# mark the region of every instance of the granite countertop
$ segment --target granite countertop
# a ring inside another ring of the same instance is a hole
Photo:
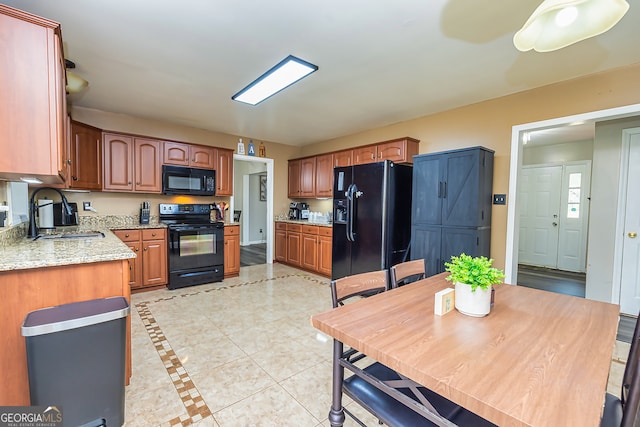
[[[300,220],[280,219],[276,219],[275,222],[279,222],[296,224],[307,225],[325,227],[331,227],[334,225],[331,223],[320,223],[310,222],[307,220]]]
[[[81,227],[64,227],[64,233],[79,232],[77,233],[102,232],[104,237],[43,238],[33,239],[25,237],[16,240],[10,244],[3,247],[3,255],[0,259],[0,271],[4,271],[28,269],[118,260],[128,259],[137,257],[129,248],[108,229],[101,229]]]

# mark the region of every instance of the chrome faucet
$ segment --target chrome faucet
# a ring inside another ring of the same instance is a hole
[[[72,215],[73,211],[66,198],[64,194],[58,189],[51,187],[42,187],[33,191],[30,199],[29,206],[29,215],[30,219],[28,233],[28,238],[36,238],[39,234],[39,230],[37,224],[36,226],[35,217],[36,210],[35,203],[35,198],[36,194],[42,190],[52,190],[58,193],[61,197],[63,206],[65,210],[68,215]]]

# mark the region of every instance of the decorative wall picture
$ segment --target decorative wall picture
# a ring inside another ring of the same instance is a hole
[[[260,175],[259,179],[260,185],[260,201],[266,201],[267,199],[267,176],[265,175]]]

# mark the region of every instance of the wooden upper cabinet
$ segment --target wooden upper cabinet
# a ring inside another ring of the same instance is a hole
[[[215,170],[217,161],[216,154],[216,148],[184,143],[169,141],[165,141],[163,145],[163,164],[185,166]]]
[[[101,130],[85,124],[71,121],[70,126],[71,133],[69,175],[67,179],[69,188],[77,189],[102,190],[102,137]]]
[[[0,69],[0,169],[0,177],[13,180],[26,176],[37,177],[47,184],[63,183],[66,173],[65,146],[67,142],[65,72],[60,25],[55,22],[0,4],[0,51],[2,55],[2,65]]]
[[[216,155],[216,149],[212,147],[203,146],[197,145],[190,145],[190,165],[193,167],[207,169],[216,169],[216,164],[217,160]],[[218,149],[224,151],[226,150]],[[232,160],[232,154],[231,157]]]
[[[334,154],[326,154],[324,155],[316,156],[315,192],[316,197],[332,197],[333,183],[333,176]]]
[[[316,173],[316,157],[300,159],[300,197],[315,197],[315,185],[316,181],[315,177]]]
[[[300,197],[300,160],[290,160],[288,163],[288,198],[294,198]]]
[[[133,161],[134,145],[132,136],[108,133],[103,133],[103,140],[104,174],[103,185],[103,189],[107,191],[133,191],[133,174],[134,166]]]
[[[355,148],[353,150],[353,164],[363,164],[382,161],[386,160],[390,160],[396,163],[413,163],[413,156],[418,154],[419,148],[419,140],[407,137],[404,138],[381,142],[376,144]]]
[[[350,166],[353,164],[353,150],[349,149],[351,150],[346,150],[333,153],[333,167],[337,167]]]
[[[163,145],[163,164],[185,166],[189,166],[190,157],[189,156],[189,144],[182,143],[176,142],[166,141]]]
[[[135,180],[134,191],[149,193],[162,193],[161,161],[161,141],[152,139],[138,138],[134,138],[134,150]]]
[[[216,156],[217,160],[216,175],[216,196],[233,196],[233,150],[218,148],[214,150],[217,152]]]
[[[105,133],[103,137],[104,151],[104,171],[103,190],[108,191],[133,191],[149,193],[161,193],[162,189],[161,172],[161,141],[152,139],[139,138],[128,135]]]
[[[384,142],[377,145],[377,161],[390,160],[397,163],[413,163],[413,156],[418,154],[419,148],[419,141],[412,138],[406,138]]]
[[[353,149],[353,164],[356,165],[369,163],[376,162],[377,154],[376,146],[372,145],[368,146],[356,148]]]

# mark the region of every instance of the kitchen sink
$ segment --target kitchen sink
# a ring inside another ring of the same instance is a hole
[[[85,238],[103,238],[105,237],[104,233],[97,231],[86,231],[84,232],[63,232],[48,234],[41,234],[37,236],[34,240],[41,239],[52,239]]]

